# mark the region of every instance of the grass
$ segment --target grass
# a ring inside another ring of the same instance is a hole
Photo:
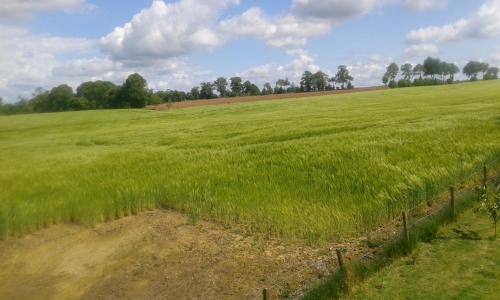
[[[491,222],[484,213],[478,213],[471,210],[458,217],[458,223],[448,225],[438,232],[437,238],[428,243],[420,244],[414,253],[412,258],[401,258],[397,260],[390,266],[375,274],[362,284],[356,287],[349,299],[498,299],[499,288],[498,281],[500,277],[500,239],[492,240],[493,230]]]
[[[481,165],[496,160],[500,155],[500,81],[448,86],[413,88],[311,98],[207,107],[164,112],[128,110],[78,112],[0,117],[0,235],[18,235],[58,222],[93,224],[156,207],[165,207],[187,212],[193,219],[208,218],[227,225],[240,224],[248,231],[317,241],[336,239],[364,232],[400,214],[401,209],[414,207],[444,191],[449,184],[465,181],[475,175]]]

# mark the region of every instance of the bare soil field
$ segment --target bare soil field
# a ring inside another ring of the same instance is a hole
[[[273,240],[245,236],[208,222],[192,222],[184,215],[168,211],[156,210],[106,223],[90,228],[73,225],[55,225],[19,239],[0,241],[0,299],[258,299],[264,287],[270,288],[272,298],[287,296],[299,292],[308,285],[325,276],[335,267],[335,261],[329,245],[314,248],[299,242],[284,243]]]
[[[356,88],[351,90],[341,90],[318,92],[291,93],[260,96],[251,96],[235,97],[221,98],[206,100],[202,100],[178,102],[170,104],[162,104],[154,106],[147,106],[148,109],[158,110],[179,109],[194,107],[214,105],[231,104],[239,103],[263,101],[296,98],[314,97],[338,94],[342,94],[363,92],[387,89],[386,87],[382,86],[378,87]]]

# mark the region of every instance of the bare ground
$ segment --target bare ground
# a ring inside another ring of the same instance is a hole
[[[295,98],[301,98],[330,95],[351,93],[355,93],[379,90],[387,89],[387,87],[381,86],[379,87],[356,88],[349,90],[338,90],[319,92],[288,93],[284,94],[277,94],[261,96],[248,96],[225,98],[221,98],[206,100],[187,101],[181,102],[175,102],[171,104],[163,104],[146,107],[149,109],[162,111],[172,109],[179,109],[202,106],[218,105],[251,102],[275,100]]]
[[[184,215],[168,211],[156,210],[102,224],[92,228],[75,225],[56,225],[21,238],[0,241],[0,299],[206,299],[260,299],[263,287],[270,288],[272,298],[296,295],[309,284],[313,283],[334,269],[335,263],[330,246],[311,247],[299,242],[281,242],[242,235],[208,222],[191,223]]]

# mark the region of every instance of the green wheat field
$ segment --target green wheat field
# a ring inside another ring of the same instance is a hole
[[[333,240],[363,233],[400,214],[401,209],[414,207],[434,198],[452,184],[470,179],[483,164],[496,161],[500,154],[500,81],[492,81],[442,86],[399,89],[310,98],[203,107],[173,111],[125,110],[74,112],[0,117],[0,236],[17,236],[55,223],[68,222],[89,225],[159,207],[185,212],[195,220],[201,218],[231,226],[237,224],[247,232],[318,241]]]

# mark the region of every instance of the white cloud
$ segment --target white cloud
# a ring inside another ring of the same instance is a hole
[[[95,48],[96,44],[93,40],[74,38],[67,38],[32,34],[23,28],[13,27],[0,26],[0,78],[4,79],[0,87],[0,94],[6,97],[15,98],[19,92],[31,92],[35,87],[50,84],[52,79],[52,71],[56,66],[66,62],[58,60],[58,55],[82,55],[90,52]]]
[[[352,64],[348,64],[347,66],[355,80],[354,82],[355,86],[360,87],[373,86],[377,86],[381,85],[381,79],[386,70],[386,66],[392,62],[392,58],[388,57],[384,57],[377,54],[373,54],[375,55],[371,55],[367,61],[359,61]]]
[[[277,79],[284,78],[288,78],[289,80],[297,85],[300,83],[300,78],[304,71],[308,70],[314,72],[320,70],[320,67],[315,64],[314,59],[306,52],[302,50],[295,50],[291,51],[288,51],[288,54],[296,56],[290,63],[282,65],[275,64],[273,63],[257,66],[236,74],[237,75],[249,80],[261,86],[268,81],[273,86]]]
[[[302,17],[324,19],[334,22],[338,22],[366,14],[373,10],[377,4],[377,0],[352,0],[348,1],[342,0],[294,0],[292,7],[292,10],[295,15]]]
[[[180,56],[201,50],[212,49],[224,44],[224,37],[214,29],[222,10],[232,4],[238,4],[240,0],[210,0],[206,1],[192,0],[183,0],[179,2],[168,4],[163,1],[154,1],[150,8],[142,10],[128,23],[121,27],[117,27],[114,31],[101,39],[101,46],[104,51],[110,53],[115,60],[138,62],[150,62],[156,59],[166,59]]]
[[[439,49],[436,45],[424,43],[425,44],[420,44],[412,45],[406,48],[404,52],[406,58],[419,58],[431,56],[432,57],[436,57],[439,53]]]
[[[70,10],[78,8],[82,6],[85,2],[85,0],[38,0],[34,1],[26,0],[2,0],[0,6],[0,18],[9,18],[11,19],[29,17],[37,13],[49,11],[62,10]]]
[[[442,9],[446,8],[448,4],[448,0],[405,0],[405,7],[407,10],[414,11],[420,11],[436,9]]]
[[[300,48],[305,46],[309,37],[323,35],[329,32],[331,27],[330,22],[320,21],[314,21],[302,20],[292,15],[288,15],[278,18],[269,18],[265,16],[260,8],[255,7],[246,11],[241,15],[220,22],[219,26],[221,31],[228,37],[251,37],[265,40],[270,47],[290,49],[291,48]]]
[[[459,20],[453,23],[439,27],[433,26],[419,29],[412,31],[407,34],[407,41],[411,43],[429,43],[427,42],[440,43],[458,41],[477,38],[490,38],[500,36],[500,0],[488,0],[480,7],[478,11],[474,13],[471,17]]]

